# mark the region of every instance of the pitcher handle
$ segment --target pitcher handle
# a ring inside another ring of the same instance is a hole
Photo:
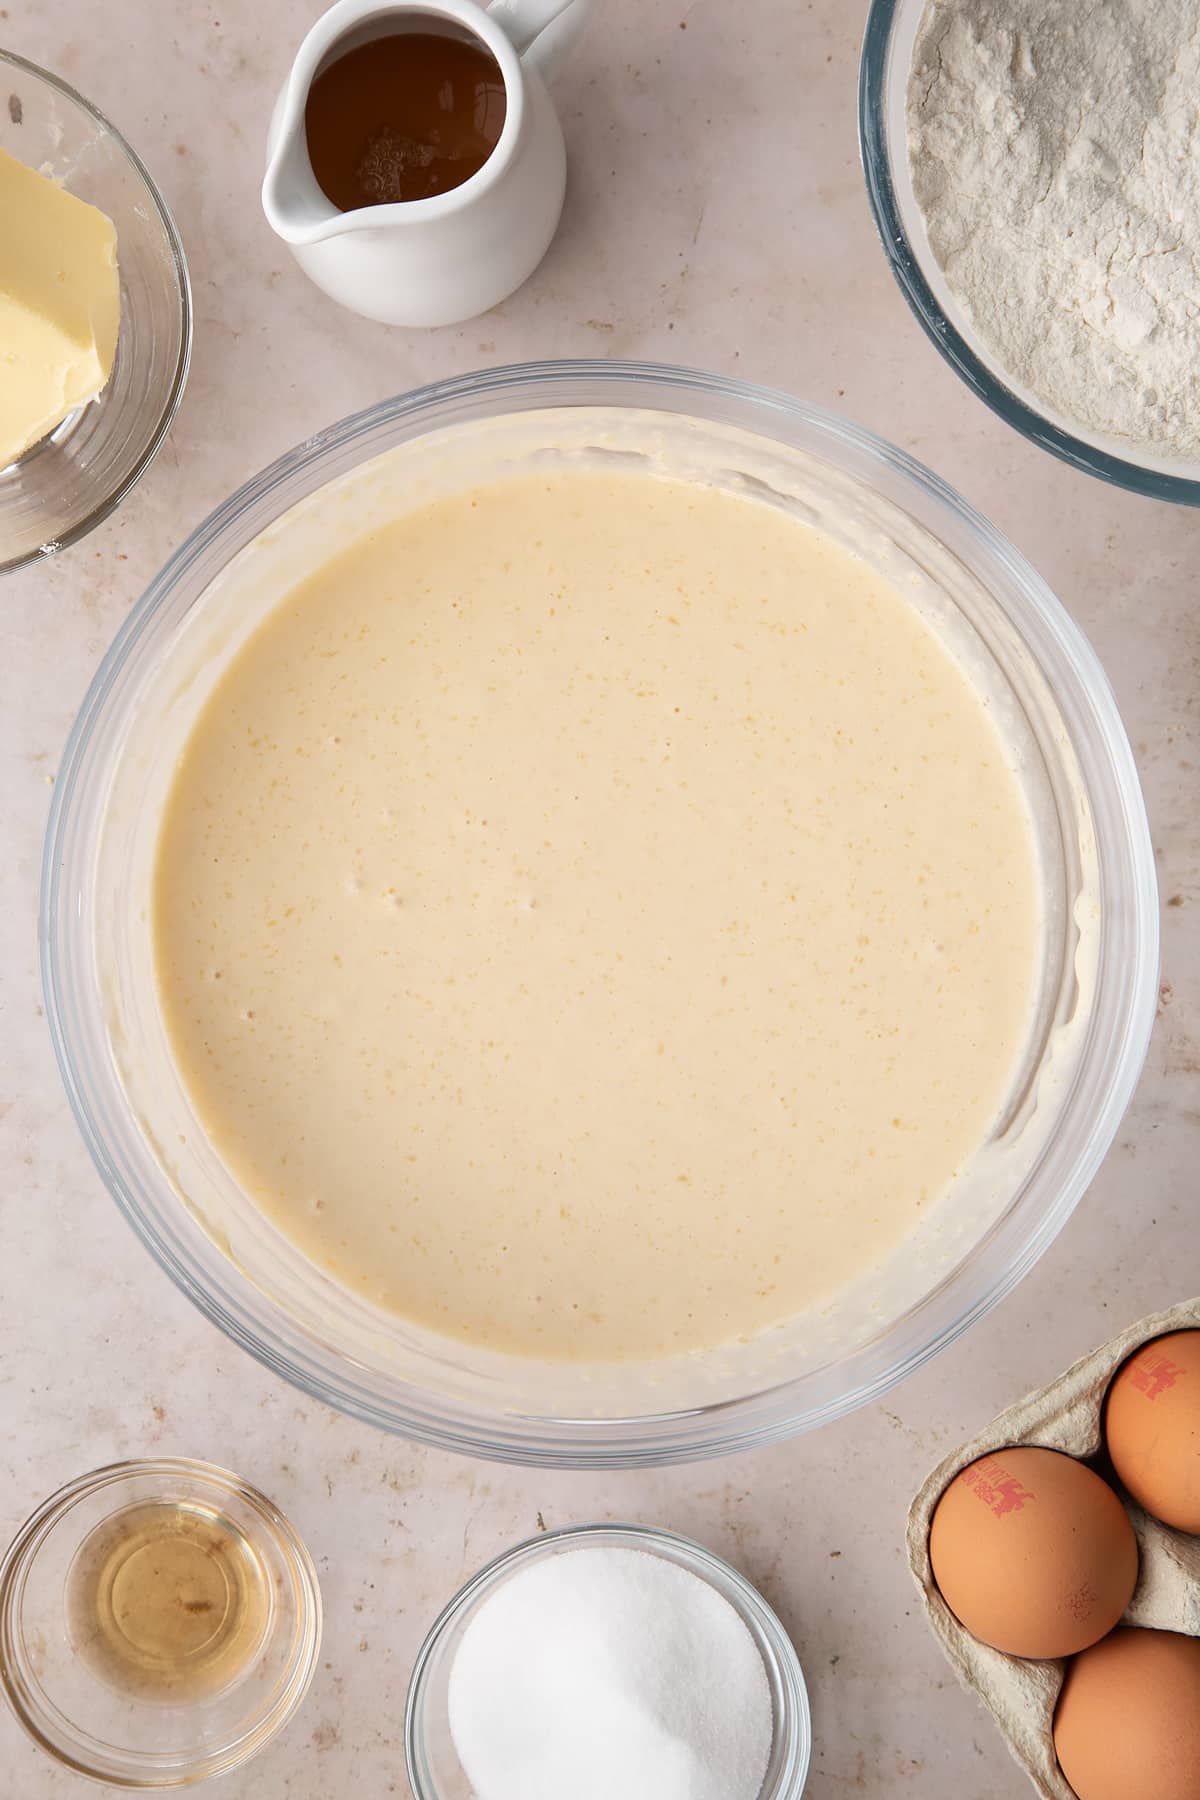
[[[566,59],[583,30],[591,0],[494,0],[487,10],[506,33],[523,62],[549,79]]]

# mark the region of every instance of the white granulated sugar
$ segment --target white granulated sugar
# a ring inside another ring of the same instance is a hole
[[[930,0],[918,32],[908,90],[908,139],[912,178],[936,260],[969,320],[1008,376],[1066,419],[1160,457],[1196,458],[1200,444],[1200,0]]]
[[[639,1551],[597,1546],[562,1551],[518,1570],[485,1601],[467,1627],[452,1662],[448,1694],[449,1721],[456,1752],[478,1800],[759,1800],[772,1744],[772,1705],[765,1667],[753,1638],[730,1603],[704,1580],[662,1557]]]

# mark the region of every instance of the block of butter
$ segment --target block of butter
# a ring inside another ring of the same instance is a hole
[[[65,191],[58,184],[0,150],[0,470],[55,428],[70,411],[100,394],[111,372],[118,335],[120,302],[114,225],[101,211]]]

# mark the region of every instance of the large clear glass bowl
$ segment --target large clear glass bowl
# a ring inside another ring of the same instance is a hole
[[[932,252],[909,172],[906,121],[906,96],[914,44],[928,0],[873,0],[865,30],[860,71],[859,106],[860,145],[868,195],[885,255],[903,295],[931,341],[962,380],[994,412],[1030,440],[1075,467],[1131,491],[1186,505],[1200,505],[1200,465],[1153,458],[1137,459],[1130,446],[1086,431],[1070,420],[1048,412],[1000,366],[956,302]]]
[[[184,250],[167,205],[146,167],[113,125],[66,82],[16,55],[0,50],[0,149],[58,181],[69,192],[104,211],[116,226],[121,308],[116,355],[108,383],[95,401],[70,413],[54,431],[0,471],[0,574],[78,542],[122,502],[147,468],[166,437],[185,388],[192,336],[191,294]]]
[[[1098,1167],[1133,1092],[1154,1017],[1157,981],[1157,899],[1153,856],[1135,767],[1110,688],[1091,648],[1046,586],[1014,549],[933,474],[867,432],[780,394],[675,368],[598,361],[526,365],[463,377],[381,404],[312,438],[248,483],[192,534],[136,606],[100,667],[65,750],[47,834],[40,940],[48,1017],[70,1099],[103,1179],[135,1230],[180,1287],[233,1339],[306,1391],[374,1425],[465,1452],[530,1463],[621,1466],[697,1458],[755,1445],[821,1424],[882,1393],[969,1327],[1014,1286],[1058,1233]],[[1044,899],[1042,971],[1036,1016],[1005,1111],[976,1162],[983,1178],[941,1208],[862,1287],[821,1316],[718,1352],[644,1364],[540,1364],[431,1338],[370,1305],[307,1260],[242,1191],[211,1148],[172,1061],[156,993],[147,917],[157,824],[178,753],[201,703],[264,609],[319,557],[370,524],[368,504],[396,512],[436,480],[471,482],[487,445],[499,442],[503,466],[540,466],[570,454],[653,471],[677,439],[708,480],[825,524],[931,607],[1011,736],[1036,825]]]

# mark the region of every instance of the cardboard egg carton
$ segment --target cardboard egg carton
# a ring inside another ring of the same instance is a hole
[[[938,1500],[951,1480],[978,1457],[1015,1445],[1045,1446],[1087,1461],[1103,1456],[1102,1415],[1105,1394],[1119,1367],[1140,1345],[1163,1334],[1200,1325],[1200,1298],[1145,1318],[1076,1363],[1051,1384],[1010,1407],[948,1457],[929,1475],[910,1507],[906,1537],[909,1560],[929,1624],[963,1684],[976,1692],[992,1713],[1011,1750],[1044,1800],[1076,1800],[1059,1769],[1053,1745],[1052,1722],[1065,1668],[1063,1661],[1035,1662],[1016,1658],[983,1645],[960,1624],[942,1599],[933,1578],[928,1549],[930,1525]],[[1122,1492],[1140,1546],[1140,1578],[1122,1622],[1131,1625],[1170,1630],[1200,1637],[1200,1539],[1172,1530],[1146,1515]]]

